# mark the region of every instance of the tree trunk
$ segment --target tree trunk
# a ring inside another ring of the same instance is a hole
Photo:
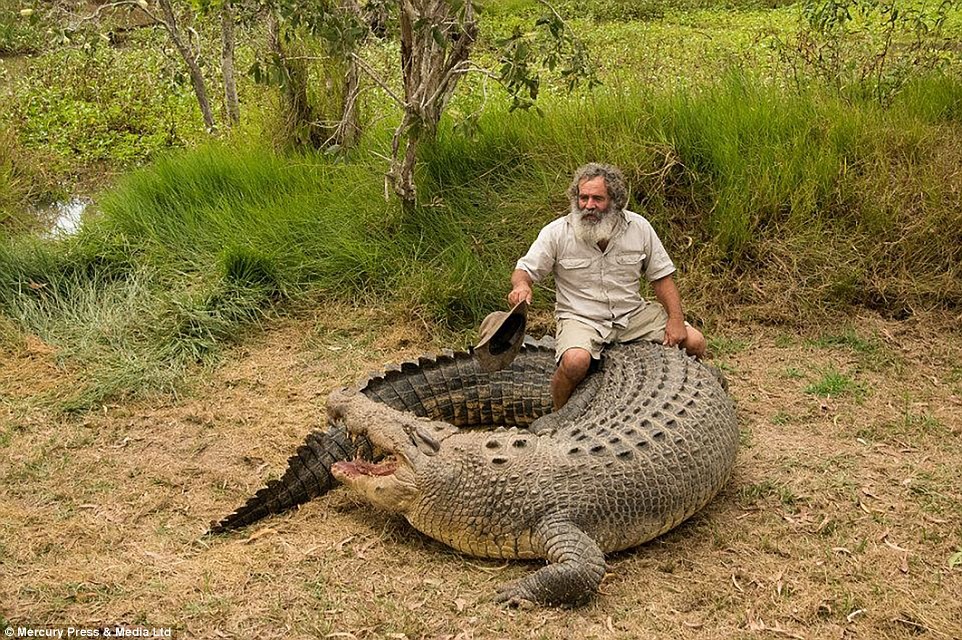
[[[324,141],[323,133],[318,126],[314,111],[309,102],[307,81],[308,73],[304,60],[293,60],[287,53],[280,25],[276,15],[269,12],[268,30],[269,46],[279,65],[283,76],[281,92],[287,114],[287,125],[293,138],[297,143],[311,146],[316,148],[321,146]]]
[[[344,149],[352,148],[359,139],[361,131],[358,114],[357,103],[360,91],[359,74],[357,66],[353,59],[348,59],[343,86],[343,101],[342,114],[334,135],[334,143]]]
[[[231,0],[224,0],[221,15],[222,39],[222,50],[221,63],[225,95],[225,108],[228,126],[232,126],[239,122],[240,116],[240,110],[235,77],[234,56],[235,45],[234,26],[234,19]]]
[[[176,18],[170,0],[158,0],[165,19],[164,26],[181,56],[187,65],[195,94],[208,132],[215,132],[215,122],[207,94],[205,82],[195,54],[184,41],[177,25]]]
[[[357,108],[357,103],[360,90],[359,73],[357,63],[349,54],[345,56],[346,63],[345,76],[342,88],[342,101],[341,116],[333,135],[333,143],[344,149],[352,147],[358,140],[360,136],[360,126]],[[342,0],[341,9],[360,19],[362,15],[361,7],[356,0]]]
[[[392,166],[388,175],[405,210],[411,210],[416,202],[414,175],[418,147],[422,141],[434,139],[442,113],[460,78],[467,71],[466,64],[477,35],[477,27],[471,1],[463,4],[463,15],[458,15],[452,3],[436,0],[400,0],[401,64],[404,89],[404,117],[394,136]]]

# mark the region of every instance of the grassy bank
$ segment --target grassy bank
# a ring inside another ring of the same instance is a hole
[[[0,247],[0,305],[20,325],[82,360],[101,364],[79,407],[111,394],[174,384],[186,365],[211,357],[235,332],[292,299],[364,300],[366,304],[392,304],[431,323],[457,331],[471,329],[486,312],[502,306],[510,270],[541,226],[567,208],[563,194],[571,169],[587,159],[607,160],[624,167],[633,192],[630,206],[651,218],[681,270],[680,281],[691,316],[703,322],[735,304],[766,320],[796,322],[800,318],[823,319],[861,305],[898,317],[922,308],[962,305],[962,191],[960,129],[962,82],[942,76],[918,81],[887,109],[872,101],[847,101],[827,92],[788,92],[743,76],[731,76],[697,91],[607,91],[579,104],[560,100],[544,104],[545,115],[487,111],[473,140],[445,128],[420,165],[421,207],[408,217],[383,196],[382,164],[370,153],[388,141],[386,129],[345,162],[322,155],[279,156],[258,147],[239,149],[216,145],[172,155],[130,176],[100,200],[101,215],[76,238],[56,244],[25,241]],[[550,307],[551,293],[543,290],[538,303]]]

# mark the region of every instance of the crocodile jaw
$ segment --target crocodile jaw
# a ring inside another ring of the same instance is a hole
[[[332,475],[339,481],[360,494],[372,505],[384,510],[403,514],[407,512],[417,492],[414,473],[404,460],[390,460],[379,463],[372,463],[361,460],[336,462],[331,468]]]

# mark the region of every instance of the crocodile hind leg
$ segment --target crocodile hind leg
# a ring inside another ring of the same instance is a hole
[[[597,590],[605,574],[606,567],[603,553],[595,541],[574,524],[566,521],[555,521],[541,526],[532,536],[532,541],[542,545],[545,557],[551,564],[517,581],[500,586],[496,597],[497,601],[515,605],[528,601],[545,604],[574,606],[587,601]]]

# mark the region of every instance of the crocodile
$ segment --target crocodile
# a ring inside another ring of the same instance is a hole
[[[470,353],[451,353],[407,363],[370,378],[356,388],[335,390],[328,399],[329,431],[313,433],[292,458],[283,477],[268,484],[237,511],[211,527],[211,534],[237,528],[320,495],[339,482],[361,493],[371,504],[403,515],[416,529],[462,552],[476,557],[548,561],[547,565],[498,589],[496,600],[513,604],[526,601],[557,605],[578,605],[593,597],[606,573],[605,554],[637,546],[668,531],[701,509],[728,481],[737,454],[738,432],[733,402],[715,372],[678,350],[649,342],[609,346],[597,370],[589,375],[562,409],[552,413],[549,383],[554,369],[553,349],[527,343],[509,368],[484,374]]]

